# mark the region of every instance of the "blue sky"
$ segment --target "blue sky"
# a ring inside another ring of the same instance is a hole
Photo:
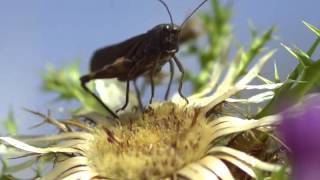
[[[168,15],[162,5],[155,0],[97,0],[93,1],[65,0],[44,1],[40,0],[19,1],[15,0],[0,0],[0,73],[0,88],[0,118],[5,116],[9,108],[13,107],[19,122],[27,122],[34,118],[20,109],[26,107],[46,113],[48,103],[55,96],[46,94],[40,91],[41,80],[40,75],[47,63],[59,66],[70,63],[74,58],[80,58],[83,73],[87,72],[86,67],[92,52],[97,48],[120,41],[132,36],[146,31],[159,23],[169,22]],[[277,26],[276,36],[279,37],[273,42],[268,45],[274,48],[280,48],[280,42],[290,45],[297,45],[305,50],[314,39],[313,34],[306,29],[300,21],[304,20],[320,27],[320,16],[319,11],[320,1],[316,0],[270,0],[266,1],[258,0],[238,0],[232,2],[234,11],[232,23],[236,37],[240,42],[249,43],[248,21],[252,21],[261,31],[273,25]],[[179,25],[187,15],[201,0],[194,0],[184,1],[178,0],[166,0],[170,8],[175,22]],[[295,62],[285,50],[280,49],[275,57],[279,65],[278,66],[287,72],[294,66]],[[209,2],[200,10],[205,11],[209,9]]]

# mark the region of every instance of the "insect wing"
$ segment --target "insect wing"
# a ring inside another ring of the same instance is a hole
[[[146,34],[141,34],[120,43],[102,48],[97,50],[93,55],[91,59],[90,68],[91,72],[99,70],[103,68],[104,66],[109,65],[115,62],[118,58],[122,57],[126,57],[130,56],[130,54],[134,53],[139,46],[144,40],[146,36]]]

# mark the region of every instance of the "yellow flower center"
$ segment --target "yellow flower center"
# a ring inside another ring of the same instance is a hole
[[[142,113],[129,113],[122,115],[118,125],[111,127],[97,127],[94,133],[94,137],[86,150],[86,156],[89,160],[90,166],[99,174],[108,178],[121,179],[159,179],[173,174],[187,164],[194,162],[204,156],[211,140],[211,131],[206,119],[198,108],[190,107],[184,107],[171,103],[154,104]]]

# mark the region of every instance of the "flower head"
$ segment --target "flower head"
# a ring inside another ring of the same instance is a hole
[[[232,173],[225,161],[234,165],[252,177],[256,177],[255,170],[261,170],[269,172],[278,171],[280,166],[264,162],[246,153],[228,146],[228,142],[235,134],[262,127],[269,127],[278,122],[279,116],[269,116],[259,119],[246,119],[236,115],[215,114],[214,108],[223,102],[243,102],[247,104],[262,102],[270,98],[270,93],[263,93],[248,99],[231,99],[230,97],[244,90],[259,89],[269,90],[278,87],[278,84],[248,85],[258,74],[263,64],[271,57],[272,52],[262,57],[258,63],[239,80],[236,79],[234,69],[230,69],[228,75],[224,78],[223,82],[216,87],[217,77],[221,77],[222,70],[213,72],[211,81],[201,92],[188,97],[190,103],[186,105],[184,100],[175,95],[171,101],[154,103],[141,112],[136,110],[123,112],[118,120],[102,117],[93,119],[93,125],[77,118],[58,121],[49,116],[40,115],[45,118],[46,123],[52,124],[60,130],[59,134],[45,136],[41,136],[29,138],[25,137],[14,139],[10,137],[0,137],[4,144],[15,147],[21,156],[46,157],[54,166],[50,171],[41,175],[41,179],[161,179],[182,177],[190,179],[234,179],[237,175]],[[214,66],[215,69],[221,69],[221,65],[218,61]]]
[[[84,151],[85,155],[90,161],[89,166],[96,170],[101,176],[118,179],[157,179],[168,176],[187,164],[202,158],[209,147],[211,139],[211,128],[206,119],[203,115],[199,114],[199,109],[193,108],[184,108],[172,103],[168,102],[166,103],[156,103],[147,108],[143,113],[131,113],[123,114],[121,118],[121,123],[107,129],[107,127],[95,128],[92,133],[92,137],[89,141]]]

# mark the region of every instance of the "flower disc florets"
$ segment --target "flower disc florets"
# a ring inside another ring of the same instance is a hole
[[[184,166],[197,160],[204,156],[210,142],[210,127],[198,108],[185,108],[172,103],[166,102],[159,104],[154,104],[146,109],[143,113],[134,114],[130,113],[121,116],[119,124],[111,128],[103,127],[96,128],[93,134],[94,137],[86,150],[86,156],[89,160],[90,164],[100,175],[117,179],[158,179],[172,174]]]

